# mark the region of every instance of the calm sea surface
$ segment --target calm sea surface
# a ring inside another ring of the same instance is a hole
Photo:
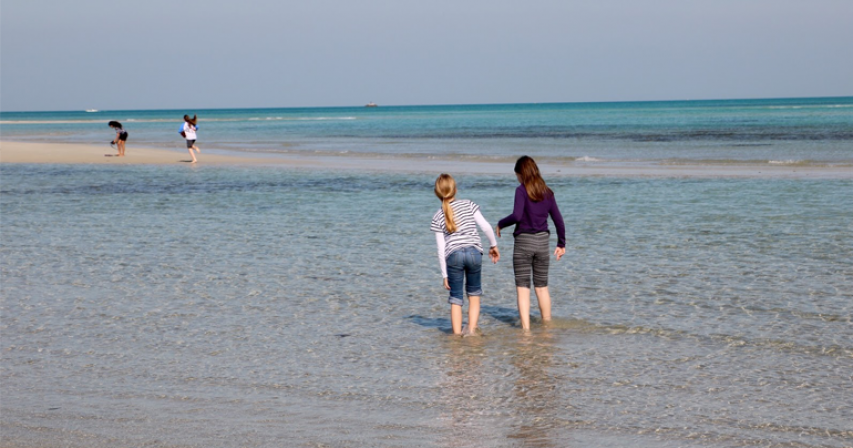
[[[501,239],[502,262],[484,267],[483,338],[450,337],[449,315],[428,223],[439,205],[432,192],[433,175],[291,170],[279,167],[24,165],[0,165],[0,197],[2,300],[0,307],[0,375],[3,445],[53,447],[402,447],[406,446],[489,447],[684,447],[853,447],[853,184],[852,180],[550,178],[568,227],[567,256],[550,268],[555,321],[524,336],[517,324],[509,235]],[[850,99],[792,109],[763,109],[756,115],[737,113],[748,106],[728,105],[729,113],[708,111],[701,127],[727,117],[756,124],[739,126],[731,138],[723,129],[709,138],[668,131],[669,119],[680,106],[651,105],[661,110],[637,124],[639,135],[607,131],[625,124],[590,118],[573,136],[549,136],[540,109],[525,126],[540,129],[543,136],[480,136],[477,130],[442,130],[446,137],[416,137],[423,124],[384,126],[384,119],[406,109],[315,113],[349,120],[277,120],[302,140],[288,151],[309,150],[330,127],[345,123],[329,141],[355,151],[410,153],[433,147],[452,152],[457,140],[468,156],[498,140],[508,149],[516,137],[543,157],[631,158],[641,147],[657,150],[654,160],[799,160],[833,164],[850,162]],[[461,196],[478,202],[491,223],[510,212],[516,183],[510,165],[506,176],[456,174]],[[56,124],[62,114],[47,115],[37,129],[69,129],[56,139],[106,141],[111,137],[105,124]],[[159,126],[176,134],[176,125],[128,114],[131,139],[156,142]],[[248,120],[222,122],[242,132],[233,135],[269,150],[281,150]],[[804,109],[820,126],[798,117],[795,131],[785,132],[784,116]],[[202,122],[201,136],[227,146],[215,123]],[[23,124],[3,124],[3,137],[32,138]],[[458,114],[479,117],[493,112],[461,107]],[[377,130],[350,137],[354,125]],[[558,112],[584,118],[585,112],[569,108]]]
[[[70,112],[0,112],[0,130],[5,140],[93,143],[107,146],[115,135],[107,125],[108,120],[120,120],[129,133],[128,151],[135,145],[186,150],[178,131],[184,113],[199,114],[199,145],[207,149],[305,155],[355,155],[387,158],[436,157],[472,160],[513,161],[521,151],[543,161],[595,164],[682,164],[853,165],[853,97],[835,98],[599,103],[476,105],[442,106],[243,109]]]

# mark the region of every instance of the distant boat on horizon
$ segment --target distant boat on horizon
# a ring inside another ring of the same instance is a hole
[[[100,110],[94,109],[87,109],[84,111],[89,112],[97,112]]]
[[[365,107],[378,107],[378,105],[377,104],[373,102],[369,102]]]

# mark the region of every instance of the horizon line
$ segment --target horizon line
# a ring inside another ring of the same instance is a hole
[[[585,104],[652,103],[700,102],[723,101],[744,101],[777,100],[831,99],[853,98],[853,95],[842,95],[838,96],[807,96],[773,97],[735,98],[669,99],[665,100],[621,100],[599,101],[511,102],[477,103],[411,104],[397,104],[383,105],[376,103],[379,108],[428,107],[479,106],[530,105]],[[261,110],[284,109],[341,109],[364,108],[366,104],[361,105],[305,106],[221,107],[185,108],[125,109],[93,109],[97,111],[90,113],[111,112],[146,111],[181,111],[192,110],[197,111],[257,109]],[[86,112],[90,109],[58,109],[56,110],[22,110],[8,111],[0,110],[0,113],[43,113],[66,112]]]

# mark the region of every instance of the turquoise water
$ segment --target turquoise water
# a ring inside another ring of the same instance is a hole
[[[523,335],[516,321],[510,237],[501,238],[502,262],[484,267],[483,338],[449,337],[449,318],[428,221],[439,205],[432,192],[433,176],[237,167],[2,165],[0,195],[2,300],[0,332],[3,440],[11,446],[201,446],[206,447],[353,446],[573,446],[845,447],[853,444],[853,225],[852,180],[550,178],[568,226],[567,257],[552,264],[550,280],[555,319],[548,327],[536,322],[531,335]],[[491,223],[511,211],[515,177],[457,174],[461,196],[478,202]]]
[[[107,144],[115,136],[105,123],[113,119],[122,122],[131,135],[129,146],[135,145],[181,149],[183,144],[177,130],[184,113],[199,114],[199,144],[209,149],[290,154],[357,154],[388,157],[434,156],[448,158],[512,160],[521,151],[543,160],[589,163],[639,163],[853,165],[853,97],[785,99],[603,103],[532,104],[435,106],[382,106],[377,108],[225,109],[191,111],[133,111],[0,113],[1,138],[11,140]]]

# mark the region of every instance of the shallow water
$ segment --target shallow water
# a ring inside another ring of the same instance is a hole
[[[421,159],[426,156],[452,159],[514,161],[521,151],[543,162],[597,164],[669,164],[732,165],[853,166],[853,97],[594,103],[496,104],[472,105],[248,109],[215,109],[199,111],[199,144],[202,148],[233,152],[299,155],[355,155],[378,158]],[[132,153],[133,146],[185,149],[178,131],[184,111],[162,110],[132,110],[89,113],[81,111],[53,112],[0,112],[0,130],[6,140],[85,143],[107,145],[116,135],[107,125],[108,120],[120,120],[130,134],[128,149]]]
[[[388,446],[802,446],[843,447],[853,445],[853,223],[853,180],[550,178],[568,226],[567,258],[552,264],[550,280],[555,320],[524,335],[517,324],[511,263],[512,237],[501,238],[502,262],[484,268],[483,338],[452,338],[429,222],[439,204],[431,192],[433,176],[294,171],[278,168],[0,165],[2,220],[2,326],[2,442],[11,446]],[[511,176],[457,175],[461,196],[478,202],[491,223],[510,212],[515,181]]]

